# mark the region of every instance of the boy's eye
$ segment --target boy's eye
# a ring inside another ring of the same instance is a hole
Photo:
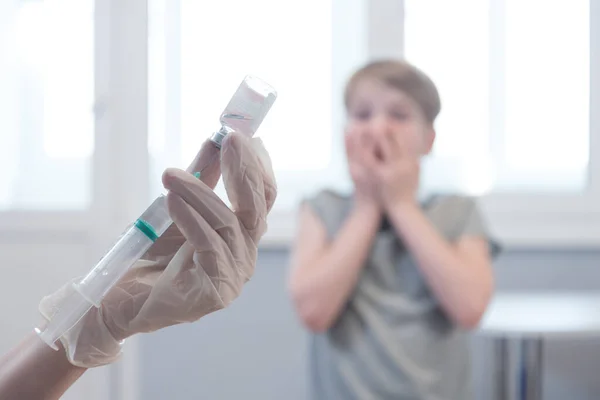
[[[395,119],[401,120],[405,120],[409,118],[409,113],[403,110],[394,110],[392,111],[391,112],[391,116]]]
[[[354,118],[356,118],[362,120],[367,120],[369,119],[371,115],[371,111],[369,110],[359,110],[353,113]]]

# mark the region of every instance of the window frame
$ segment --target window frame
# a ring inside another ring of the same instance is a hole
[[[94,148],[90,160],[89,195],[90,201],[87,208],[70,210],[9,209],[0,211],[0,235],[36,234],[73,235],[79,238],[90,237],[94,238],[110,236],[115,233],[115,226],[126,224],[143,209],[142,205],[147,205],[148,178],[147,125],[147,79],[146,0],[137,0],[128,6],[118,0],[96,1],[94,5],[95,20],[94,25]],[[43,140],[41,132],[33,132],[38,139],[32,152],[40,153]],[[51,162],[48,157],[43,157],[42,164]]]
[[[0,212],[1,232],[28,231],[45,226],[55,232],[86,231],[91,221],[103,225],[112,225],[118,222],[125,223],[147,202],[149,192],[147,137],[148,124],[146,116],[148,104],[147,75],[147,15],[136,15],[136,10],[147,9],[147,0],[136,0],[137,5],[127,10],[114,1],[97,3],[96,52],[96,124],[90,209],[82,211],[10,211]],[[590,247],[600,245],[600,142],[598,138],[600,124],[600,85],[600,4],[591,1],[590,24],[591,31],[590,78],[590,144],[589,187],[585,193],[572,195],[493,193],[481,197],[481,204],[495,237],[508,247]],[[333,0],[332,32],[333,38],[332,93],[341,93],[346,78],[354,68],[369,59],[384,57],[403,57],[403,19],[403,0]],[[323,181],[346,179],[345,164],[341,138],[344,114],[342,105],[337,96],[333,96],[332,156],[328,170],[291,173],[283,173],[292,180],[279,183],[282,191],[294,182],[312,180],[316,187]],[[273,211],[269,217],[269,229],[260,245],[264,248],[288,247],[292,243],[296,229],[297,204]],[[135,18],[140,22],[136,28],[109,22],[108,16],[120,15],[111,9],[121,10],[122,18]],[[165,129],[176,134],[179,130],[176,110],[170,108]],[[121,32],[130,38],[122,43],[115,39]],[[128,204],[111,202],[109,198],[120,198]],[[166,79],[178,79],[174,73],[168,73]],[[177,40],[178,36],[171,31],[170,39]],[[109,209],[101,208],[103,204],[112,204]],[[177,1],[168,7],[175,11]]]
[[[482,196],[481,201],[492,230],[505,245],[514,248],[554,248],[558,247],[579,248],[597,247],[600,243],[600,142],[598,138],[600,123],[598,112],[600,108],[600,84],[598,72],[600,68],[600,3],[590,1],[590,100],[588,184],[584,193],[571,194],[549,193],[527,194],[517,192],[493,193]],[[496,12],[504,6],[504,0],[493,0],[490,12]],[[502,143],[501,130],[493,130],[491,138],[492,143]]]

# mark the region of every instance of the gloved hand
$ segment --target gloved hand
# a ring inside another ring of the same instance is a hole
[[[174,223],[152,246],[149,250],[104,298],[100,309],[93,307],[61,340],[70,363],[87,368],[111,363],[119,357],[123,340],[136,333],[149,332],[180,323],[196,321],[205,315],[228,306],[241,293],[243,286],[253,275],[257,256],[257,244],[266,230],[266,218],[276,198],[276,185],[269,155],[259,139],[232,134],[224,142],[220,153],[208,140],[187,172],[175,169],[167,169],[163,176],[163,184],[169,191],[167,201],[169,211]],[[44,318],[49,319],[62,300],[74,291],[70,283],[41,301],[39,308]],[[223,203],[213,191],[220,177],[222,169],[224,185],[233,210]],[[200,169],[202,174],[199,180],[190,173]]]

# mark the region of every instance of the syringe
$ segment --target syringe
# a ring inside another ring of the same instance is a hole
[[[40,338],[52,348],[57,351],[56,341],[76,324],[92,307],[100,307],[102,300],[124,275],[148,250],[152,245],[167,229],[173,223],[166,206],[166,195],[162,194],[154,201],[85,277],[73,284],[74,292],[61,303],[44,328],[34,328]],[[224,139],[230,132],[238,132],[251,137],[255,134],[277,97],[276,91],[270,86],[256,77],[246,75],[220,117],[221,128],[209,138],[219,150]]]

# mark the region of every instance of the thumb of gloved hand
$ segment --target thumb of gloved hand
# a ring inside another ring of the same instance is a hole
[[[256,245],[267,229],[267,216],[273,205],[277,194],[276,182],[271,160],[269,154],[260,138],[249,138],[240,134],[232,134],[227,137],[223,144],[221,160],[222,175],[225,189],[233,210],[248,233]],[[248,166],[259,166],[259,168],[248,168]]]

